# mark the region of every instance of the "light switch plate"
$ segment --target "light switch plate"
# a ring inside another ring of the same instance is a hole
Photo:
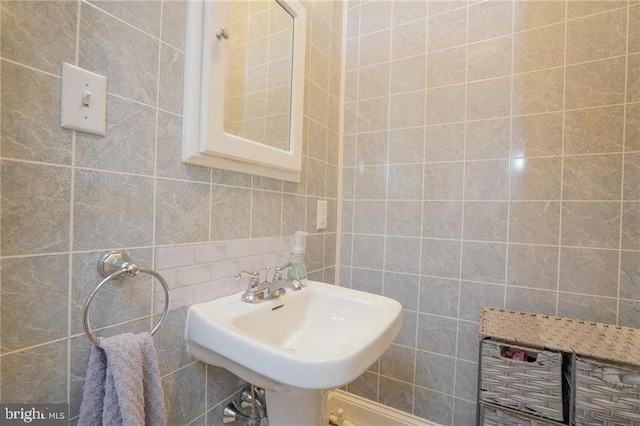
[[[105,136],[106,131],[106,77],[90,72],[67,63],[63,63],[62,78],[61,109],[61,127]],[[88,106],[82,104],[88,102]]]
[[[327,228],[327,200],[317,200],[317,230],[322,230]]]

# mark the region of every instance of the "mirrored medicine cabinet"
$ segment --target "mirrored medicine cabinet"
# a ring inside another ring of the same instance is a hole
[[[191,164],[247,173],[295,182],[300,182],[302,143],[302,127],[306,24],[306,10],[297,0],[261,0],[255,1],[237,0],[233,1],[188,1],[186,29],[182,160]]]

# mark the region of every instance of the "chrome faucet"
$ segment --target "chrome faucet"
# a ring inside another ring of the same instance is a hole
[[[251,272],[243,271],[239,272],[234,276],[237,281],[244,275],[249,275],[250,279],[249,285],[241,297],[241,300],[247,303],[260,303],[266,300],[281,296],[286,294],[286,288],[292,289],[293,291],[297,291],[303,288],[302,284],[298,279],[284,280],[282,274],[286,269],[292,267],[290,262],[275,268],[273,277],[271,282],[268,281],[268,275],[272,268],[270,267],[265,268],[267,272],[265,278],[265,282],[260,282],[260,271],[255,271]]]

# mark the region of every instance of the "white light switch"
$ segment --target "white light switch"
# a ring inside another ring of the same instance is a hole
[[[102,76],[63,62],[62,79],[61,114],[61,126],[66,128],[104,136],[106,129],[106,78]]]
[[[317,200],[317,230],[327,229],[327,200]]]

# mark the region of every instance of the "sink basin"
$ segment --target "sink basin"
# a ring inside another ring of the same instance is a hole
[[[308,281],[307,287],[295,292],[288,289],[286,295],[257,304],[243,303],[238,294],[191,306],[186,319],[186,339],[189,352],[196,358],[207,363],[225,368],[248,382],[267,390],[267,406],[270,425],[291,424],[319,424],[321,420],[313,421],[297,418],[291,414],[292,399],[303,398],[297,402],[313,411],[321,390],[330,389],[344,385],[358,377],[385,352],[400,330],[402,323],[402,308],[399,302],[389,298],[320,282]],[[288,411],[282,418],[276,412],[282,409]],[[277,401],[283,394],[287,395],[286,400]]]

